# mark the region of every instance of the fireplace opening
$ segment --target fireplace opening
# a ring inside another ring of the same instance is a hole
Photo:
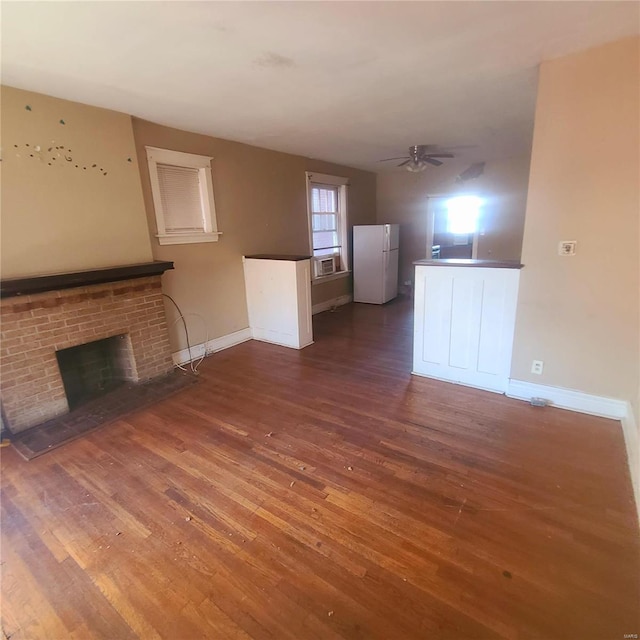
[[[132,379],[130,352],[131,348],[129,337],[125,335],[119,335],[57,351],[56,356],[69,407],[72,410],[92,400],[105,394]]]

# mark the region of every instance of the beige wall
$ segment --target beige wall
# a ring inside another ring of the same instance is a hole
[[[191,342],[195,344],[246,328],[248,324],[241,256],[256,253],[309,254],[309,240],[307,216],[305,171],[316,171],[350,178],[349,197],[349,221],[351,225],[375,223],[376,196],[376,178],[375,174],[170,128],[133,118],[133,125],[150,233],[156,234],[155,219],[144,146],[153,146],[214,157],[212,169],[218,225],[223,234],[219,241],[214,243],[160,246],[154,238],[152,244],[155,258],[174,261],[176,270],[165,273],[163,280],[164,291],[174,297],[184,313],[200,315],[188,317]],[[312,287],[313,304],[352,292],[350,277]],[[185,348],[181,327],[172,327],[172,342],[174,349]],[[176,316],[175,311],[167,306],[170,319]]]
[[[546,63],[541,66],[523,249],[523,261],[511,377],[635,402],[637,423],[640,347],[639,215],[640,144],[639,131],[639,39],[632,38]],[[576,257],[558,257],[557,245],[560,240],[577,240]],[[544,360],[543,376],[529,373],[532,359]]]
[[[529,156],[522,156],[498,162],[487,162],[483,176],[467,183],[464,190],[455,184],[455,177],[469,166],[469,162],[457,159],[446,161],[440,168],[429,168],[420,174],[401,171],[386,172],[378,175],[377,186],[378,212],[377,217],[378,223],[399,223],[401,227],[400,254],[400,282],[413,281],[414,270],[413,261],[426,257],[427,213],[428,195],[454,195],[463,192],[477,194],[485,200],[481,223],[482,233],[478,241],[478,259],[520,260],[529,167]]]
[[[2,167],[1,272],[3,278],[43,274],[146,262],[152,260],[130,116],[8,87],[2,87],[2,105],[1,124],[3,155]]]

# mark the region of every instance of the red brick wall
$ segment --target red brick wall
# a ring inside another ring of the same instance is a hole
[[[113,336],[124,334],[128,336],[123,349],[130,354],[128,374],[132,381],[141,382],[168,373],[173,367],[161,289],[160,275],[139,279],[4,299],[0,303],[1,332],[0,353],[0,389],[3,407],[11,431],[18,432],[69,411],[55,353],[58,350]]]

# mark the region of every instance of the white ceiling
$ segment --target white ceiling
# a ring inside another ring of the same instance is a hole
[[[640,32],[640,3],[628,2],[154,2],[2,2],[2,80],[4,84],[124,112],[173,127],[377,171],[393,167],[396,163],[376,163],[381,158],[403,155],[410,144],[476,145],[456,152],[472,161],[504,158],[530,150],[539,62]]]

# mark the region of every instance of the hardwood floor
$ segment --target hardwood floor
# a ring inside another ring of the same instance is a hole
[[[2,626],[11,640],[72,638],[369,639],[616,639],[639,632],[639,540],[621,430],[617,422],[527,404],[489,393],[411,376],[411,320],[409,303],[401,301],[385,306],[349,305],[313,318],[316,343],[300,352],[252,341],[211,356],[202,364],[200,384],[26,464],[11,448],[2,450]]]

